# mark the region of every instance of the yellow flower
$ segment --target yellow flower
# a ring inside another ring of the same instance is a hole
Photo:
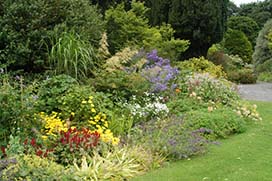
[[[116,137],[112,139],[112,145],[118,145],[120,141],[120,139]]]
[[[84,100],[80,103],[85,104],[88,102],[85,100]]]
[[[71,115],[74,116],[76,114],[73,112],[71,112]]]
[[[92,107],[91,112],[96,113],[96,110],[93,108]]]
[[[95,125],[97,123],[93,121],[89,121],[90,124],[94,124]]]

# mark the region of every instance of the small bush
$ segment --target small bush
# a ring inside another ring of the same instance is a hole
[[[38,90],[37,96],[38,96],[37,102],[36,106],[38,110],[38,112],[43,111],[49,113],[53,111],[58,111],[59,108],[61,104],[61,97],[70,89],[74,86],[77,85],[77,81],[73,78],[67,75],[59,75],[47,79],[42,82]]]
[[[171,116],[164,119],[157,120],[153,120],[142,124],[138,126],[133,136],[131,137],[139,142],[145,146],[156,152],[160,153],[164,155],[171,159],[179,159],[202,153],[205,151],[205,146],[207,142],[202,136],[202,134],[206,130],[192,130],[185,127],[182,117]]]
[[[234,71],[229,71],[227,72],[228,80],[238,83],[247,84],[251,84],[256,83],[257,79],[257,77],[252,69],[248,68],[241,68],[243,69],[232,70]]]
[[[195,74],[187,77],[185,85],[181,83],[182,89],[188,90],[188,95],[193,98],[201,100],[205,102],[209,102],[212,101],[212,102],[225,104],[227,105],[234,101],[235,101],[240,98],[239,97],[235,87],[232,83],[224,79],[217,79],[213,77],[208,74]]]
[[[187,72],[208,73],[213,76],[218,77],[226,77],[226,75],[224,71],[223,70],[222,66],[216,65],[215,65],[211,62],[203,57],[199,57],[201,58],[192,58],[183,62],[178,63],[177,66],[181,72],[184,72],[184,74],[189,73]]]
[[[272,73],[270,72],[263,72],[259,74],[258,77],[258,81],[271,82],[272,82]]]
[[[238,55],[242,58],[244,63],[251,63],[252,61],[252,59],[253,49],[251,44],[244,33],[238,30],[233,30],[229,29],[226,33],[224,39],[224,48],[226,48],[229,54]]]
[[[207,109],[203,110],[198,110],[187,112],[185,118],[185,123],[186,123],[188,127],[192,127],[194,129],[198,129],[203,128],[208,129],[213,131],[209,134],[213,135],[218,138],[223,138],[229,135],[236,133],[240,133],[245,131],[245,121],[237,114],[230,108],[225,108],[221,107],[223,108],[218,108],[211,111]]]
[[[3,171],[1,178],[1,180],[54,180],[73,180],[73,174],[67,171],[63,166],[59,165],[52,161],[45,158],[41,158],[37,156],[33,155],[25,155],[21,157],[19,157],[16,159],[18,163],[14,165],[12,165],[8,167],[4,170]]]

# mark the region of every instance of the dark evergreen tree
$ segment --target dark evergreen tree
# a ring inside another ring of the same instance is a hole
[[[184,58],[196,57],[204,55],[205,57],[209,47],[213,44],[221,41],[226,27],[225,24],[227,16],[227,10],[228,0],[205,0],[207,1],[199,0],[172,0],[172,3],[169,15],[169,23],[172,25],[176,32],[175,35],[178,38],[190,40],[191,44],[190,48],[184,53]]]
[[[148,13],[149,23],[153,26],[157,25],[161,25],[163,23],[168,23],[170,7],[171,7],[171,1],[167,0],[145,0],[145,5],[150,9]]]
[[[246,35],[248,39],[254,47],[256,38],[258,36],[259,28],[258,24],[251,18],[246,16],[233,16],[228,19],[227,24],[228,28],[236,30],[238,30],[242,31]]]

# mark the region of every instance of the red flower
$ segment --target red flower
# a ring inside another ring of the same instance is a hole
[[[37,156],[42,156],[43,152],[42,150],[37,150],[36,153]]]
[[[32,138],[30,144],[34,147],[36,147],[36,142],[35,138]]]
[[[4,156],[6,156],[6,151],[4,146],[1,146],[1,150]]]

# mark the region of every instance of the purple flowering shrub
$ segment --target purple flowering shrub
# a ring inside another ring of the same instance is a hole
[[[155,152],[162,154],[170,159],[179,159],[186,158],[190,156],[200,154],[205,152],[207,144],[211,143],[203,136],[206,134],[210,134],[211,130],[203,128],[193,130],[185,126],[184,121],[182,117],[174,116],[174,115],[164,119],[152,120],[138,125],[134,134],[133,138],[136,143],[140,143],[149,148]]]
[[[174,82],[177,77],[178,73],[179,73],[177,68],[172,67],[170,64],[170,60],[162,58],[157,55],[157,50],[154,50],[147,54],[147,61],[142,71],[142,75],[151,83],[151,92],[162,92],[170,90],[174,90],[176,88],[176,84],[174,84]]]

